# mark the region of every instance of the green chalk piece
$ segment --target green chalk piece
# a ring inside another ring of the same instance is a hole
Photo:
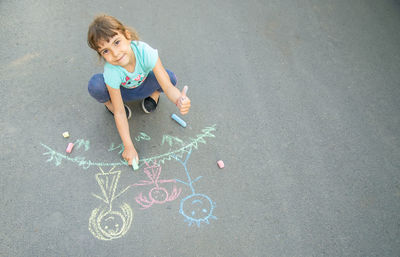
[[[139,169],[138,165],[134,159],[132,162],[132,166],[133,170],[138,170]]]

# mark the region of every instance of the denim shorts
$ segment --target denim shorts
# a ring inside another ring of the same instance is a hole
[[[124,102],[133,101],[143,99],[149,96],[156,91],[163,92],[163,91],[154,74],[153,71],[151,71],[141,85],[137,87],[132,89],[128,89],[124,87],[120,86],[121,95]],[[109,93],[105,84],[103,75],[102,73],[93,75],[88,84],[88,88],[89,94],[99,102],[104,103],[110,100]],[[177,81],[176,77],[174,73],[168,70],[166,70],[170,78],[171,83],[176,86]]]

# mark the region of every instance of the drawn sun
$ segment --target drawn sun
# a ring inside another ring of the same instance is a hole
[[[188,196],[181,201],[180,208],[180,212],[185,218],[185,222],[188,222],[190,227],[195,222],[199,228],[201,223],[202,222],[209,224],[209,218],[217,219],[212,213],[215,205],[209,197],[203,194],[193,194]]]

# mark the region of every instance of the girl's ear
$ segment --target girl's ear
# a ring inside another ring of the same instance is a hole
[[[128,30],[125,30],[125,35],[126,39],[131,40],[131,38],[130,34]]]

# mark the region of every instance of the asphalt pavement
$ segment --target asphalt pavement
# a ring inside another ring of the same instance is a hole
[[[24,0],[20,1],[0,1],[0,29],[1,141],[0,256],[400,256],[400,2],[395,0],[333,1],[237,1],[153,1],[43,1]],[[128,103],[134,114],[129,124],[132,137],[141,159],[139,170],[135,171],[121,160],[121,142],[112,116],[87,93],[87,82],[93,74],[103,72],[102,63],[86,43],[87,27],[98,13],[110,14],[136,29],[144,42],[157,49],[163,65],[177,75],[179,89],[188,84],[192,108],[183,118],[188,126],[184,128],[170,118],[178,109],[162,94],[158,110],[148,116],[141,110],[140,101]],[[67,143],[75,143],[71,153],[66,153]],[[226,164],[222,170],[217,164],[220,159]],[[67,138],[62,137],[65,130],[71,135]]]

